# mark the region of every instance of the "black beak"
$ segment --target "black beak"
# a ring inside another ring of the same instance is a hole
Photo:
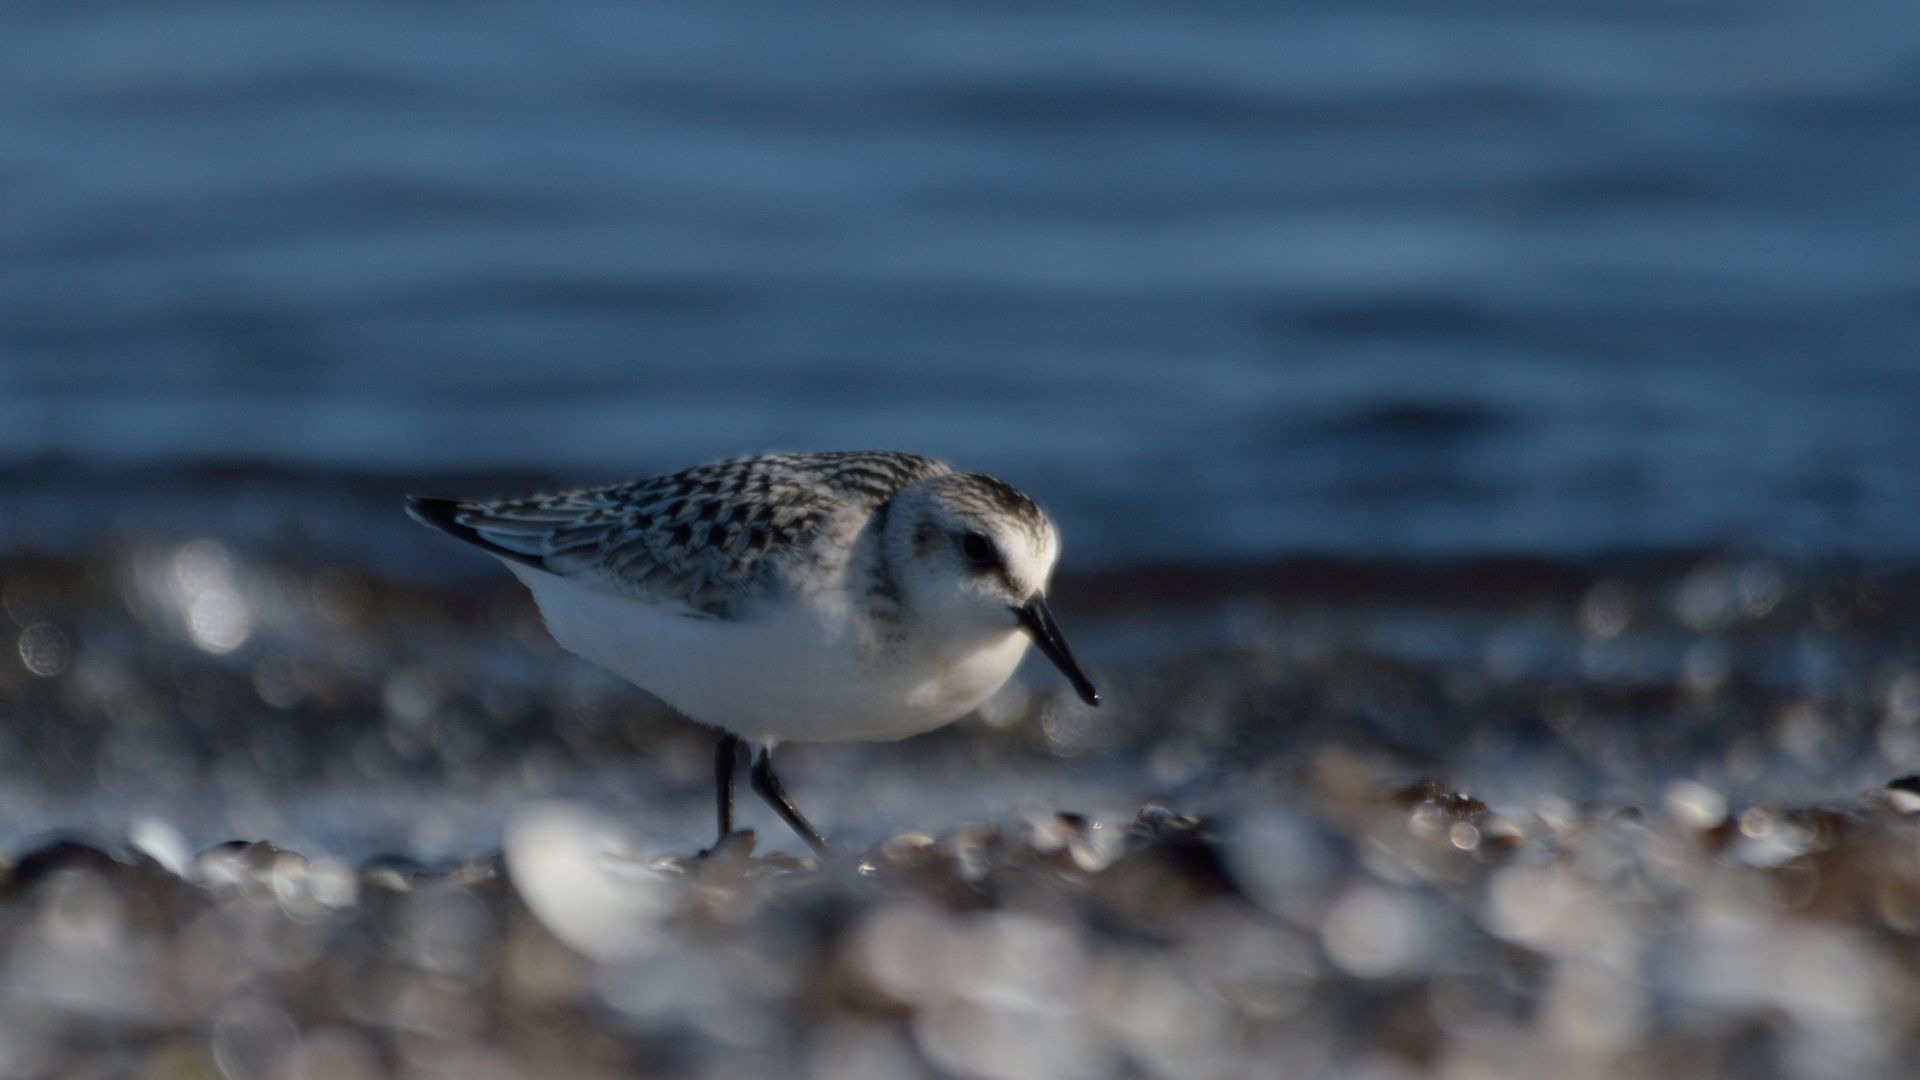
[[[1097,691],[1075,659],[1054,620],[1043,596],[1036,592],[1025,605],[1012,608],[1022,626],[1028,631],[1043,654],[1056,665],[1071,683],[1081,699],[1090,706],[1097,706],[1099,702]]]

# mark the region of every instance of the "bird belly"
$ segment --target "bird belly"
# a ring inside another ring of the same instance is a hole
[[[1018,666],[1027,646],[1027,636],[1015,629],[974,642],[939,648],[887,649],[868,642],[844,613],[803,603],[775,605],[747,620],[687,616],[638,600],[606,593],[522,564],[506,564],[531,590],[551,634],[562,647],[632,682],[693,719],[755,739],[777,741],[892,740],[932,730],[968,712],[999,688]]]

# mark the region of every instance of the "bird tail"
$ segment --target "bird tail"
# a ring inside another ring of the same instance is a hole
[[[469,506],[457,500],[420,496],[408,496],[407,501],[407,512],[414,520],[439,530],[494,555],[542,570],[547,569],[543,556],[514,550],[496,542],[471,525],[461,520],[462,514]]]

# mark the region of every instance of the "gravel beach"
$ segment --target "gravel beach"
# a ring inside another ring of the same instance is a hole
[[[740,1077],[1852,1077],[1909,1075],[1920,1056],[1920,817],[1920,691],[1920,577],[1891,569],[1797,567],[1718,554],[1581,566],[1522,560],[1414,564],[1313,561],[1067,577],[1056,607],[1111,704],[1091,711],[1037,664],[972,719],[904,743],[783,747],[790,788],[840,850],[822,864],[757,806],[744,821],[758,832],[707,854],[709,733],[551,646],[527,600],[505,581],[406,582],[254,554],[201,538],[103,548],[87,560],[15,559],[0,574],[19,648],[0,670],[6,725],[0,822],[11,856],[0,908],[0,1073],[11,1076],[299,1078],[635,1076]]]

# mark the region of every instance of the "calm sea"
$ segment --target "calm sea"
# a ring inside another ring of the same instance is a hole
[[[245,509],[180,470],[213,464],[284,475],[278,513],[324,476],[521,475],[599,481],[767,448],[910,447],[1016,480],[1055,511],[1083,565],[1332,551],[1392,558],[1518,551],[1560,555],[1718,544],[1807,558],[1920,554],[1920,8],[1907,0],[1458,0],[1225,3],[814,2],[44,2],[0,7],[0,543],[58,545],[120,521],[111,506],[194,506],[188,527],[243,530]],[[381,500],[368,528],[408,528]]]

